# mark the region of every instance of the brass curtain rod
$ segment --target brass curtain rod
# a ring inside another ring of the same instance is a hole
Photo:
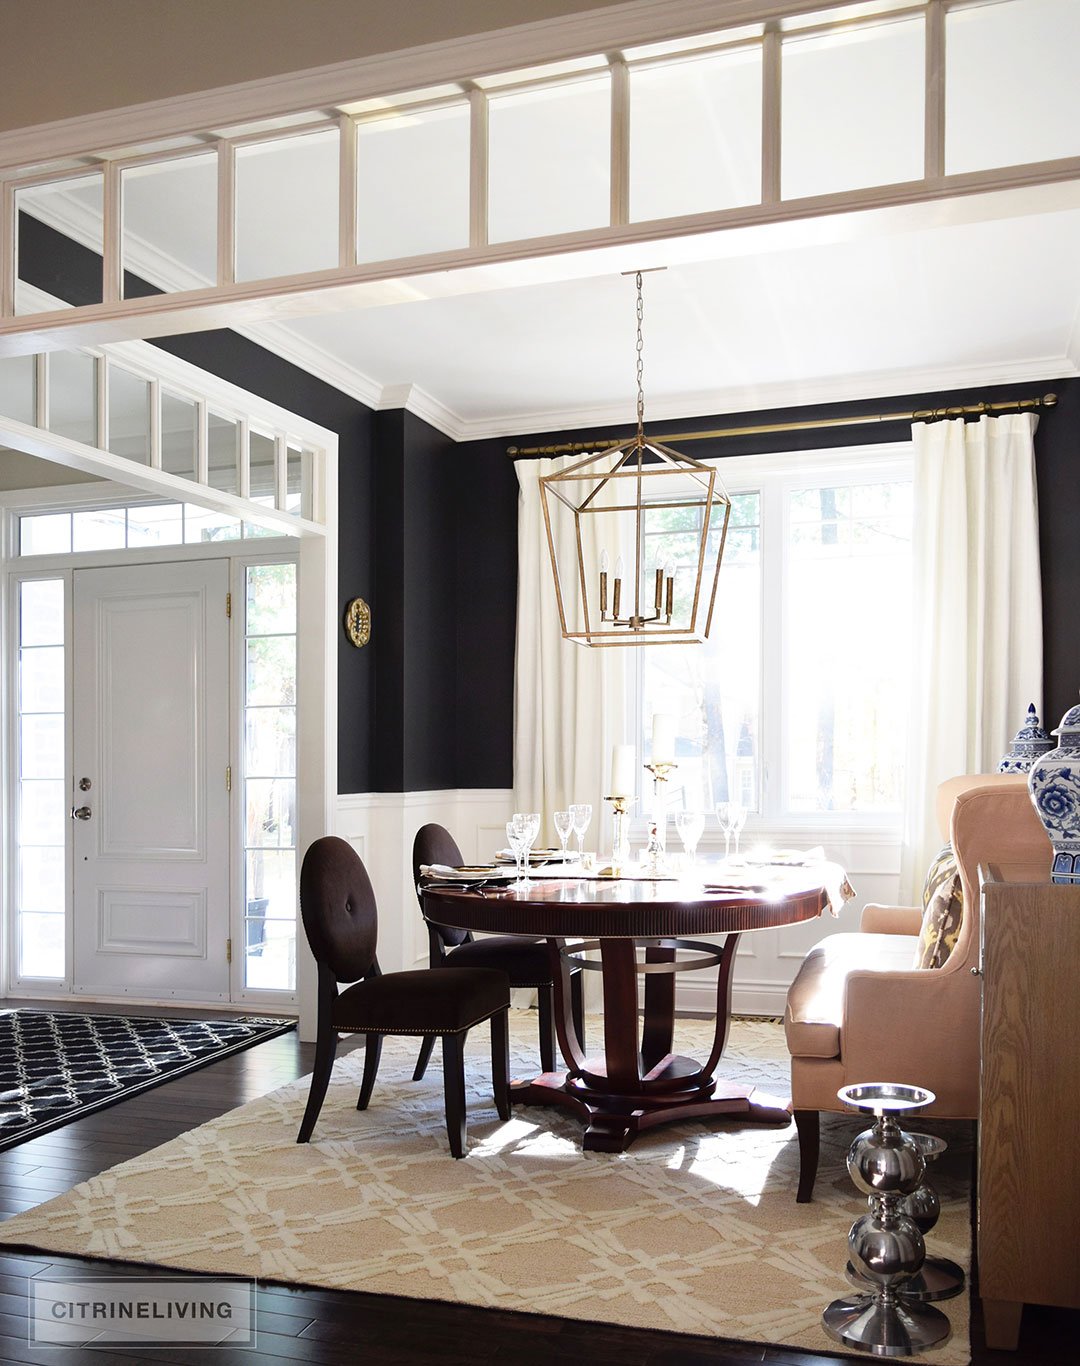
[[[982,415],[1010,409],[1024,410],[1055,407],[1058,395],[1051,392],[1039,397],[926,410],[817,419],[682,433],[660,433],[655,439],[664,443],[682,443],[687,441],[832,428],[851,425],[913,421],[929,421],[973,415]],[[509,446],[506,453],[513,458],[548,456],[605,450],[625,444],[627,437],[587,442],[577,442],[526,448]]]

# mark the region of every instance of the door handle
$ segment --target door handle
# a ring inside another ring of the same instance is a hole
[[[73,820],[87,821],[91,819],[92,815],[92,810],[88,806],[72,807],[70,814]]]

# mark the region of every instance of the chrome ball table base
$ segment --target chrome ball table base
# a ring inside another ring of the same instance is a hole
[[[869,1292],[834,1300],[825,1310],[821,1320],[828,1335],[849,1349],[885,1357],[911,1355],[946,1342],[951,1332],[948,1318],[931,1304],[904,1296],[904,1288],[923,1270],[926,1249],[918,1220],[904,1210],[905,1200],[921,1189],[926,1160],[918,1144],[898,1127],[897,1114],[931,1104],[936,1096],[924,1088],[885,1083],[844,1087],[837,1096],[853,1109],[875,1115],[875,1126],[856,1137],[849,1151],[846,1166],[855,1185],[868,1196],[869,1212],[854,1222],[848,1236],[849,1268],[860,1284],[871,1286]]]

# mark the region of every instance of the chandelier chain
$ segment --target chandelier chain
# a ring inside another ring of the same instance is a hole
[[[636,274],[636,288],[637,292],[636,309],[637,330],[636,335],[636,370],[637,392],[637,443],[640,448],[644,443],[644,429],[643,348],[643,307],[642,274],[639,270]]]

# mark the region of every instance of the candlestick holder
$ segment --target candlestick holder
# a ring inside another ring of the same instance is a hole
[[[622,870],[629,862],[629,809],[634,798],[622,795],[610,795],[603,799],[611,803],[613,812],[613,838],[611,863],[612,873],[616,877],[621,876]]]
[[[871,1291],[832,1301],[821,1317],[826,1332],[845,1347],[877,1356],[908,1356],[944,1342],[950,1335],[949,1319],[932,1305],[904,1299],[903,1289],[921,1271],[925,1258],[925,1244],[917,1221],[903,1212],[904,1200],[921,1186],[926,1162],[917,1144],[899,1128],[897,1114],[931,1105],[936,1095],[925,1088],[891,1083],[873,1083],[843,1087],[836,1094],[848,1107],[876,1116],[876,1123],[853,1141],[847,1159],[848,1172],[856,1186],[868,1196],[869,1212],[854,1222],[847,1237],[851,1269],[866,1281]]]
[[[678,765],[672,761],[660,761],[643,765],[653,775],[653,793],[652,812],[650,817],[648,843],[646,849],[646,867],[651,873],[658,874],[666,871],[666,840],[667,812],[666,801],[663,795],[663,786]]]

